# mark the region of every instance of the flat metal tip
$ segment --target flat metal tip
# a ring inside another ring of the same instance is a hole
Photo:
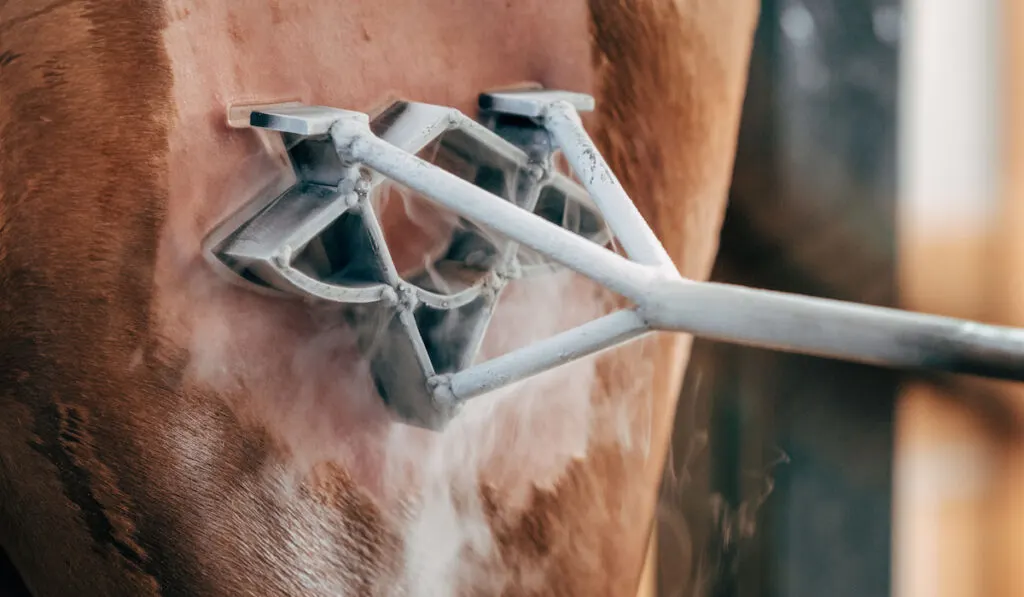
[[[362,113],[351,111],[319,106],[310,106],[298,104],[284,104],[255,110],[250,113],[250,126],[305,136],[317,136],[329,133],[333,124],[342,119],[352,119],[367,123],[369,122],[368,116]]]
[[[579,112],[592,111],[596,105],[593,97],[587,94],[569,91],[538,89],[514,90],[487,92],[480,95],[478,103],[482,110],[531,118],[538,118],[542,116],[546,107],[554,102],[568,102]]]

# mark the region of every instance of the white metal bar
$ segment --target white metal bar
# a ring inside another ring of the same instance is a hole
[[[507,385],[564,364],[634,339],[649,331],[647,324],[634,310],[623,310],[608,315],[531,345],[469,368],[453,375],[450,382],[451,392],[457,400],[465,400]]]
[[[663,281],[652,285],[638,309],[654,329],[687,332],[714,340],[891,367],[913,369],[934,369],[1024,381],[1024,329],[989,325],[958,319],[716,283],[701,283],[679,279]]]
[[[602,214],[604,219],[629,257],[636,262],[648,265],[674,267],[670,257],[588,135],[574,107],[566,101],[557,101],[548,105],[544,113],[543,124],[561,150]]]
[[[649,268],[631,261],[538,216],[514,205],[421,159],[375,137],[368,132],[339,141],[339,151],[396,181],[422,194],[428,199],[527,246],[629,298],[655,273]]]
[[[721,341],[892,367],[937,369],[1024,381],[1024,330],[889,309],[722,284],[687,281],[668,268],[634,263],[394,147],[366,132],[338,140],[340,152],[423,194],[429,199],[495,230],[600,283],[633,301],[652,329],[686,332]],[[576,350],[564,338],[583,340],[567,331],[558,341],[566,350],[554,354],[548,345],[537,345],[517,351],[517,355],[499,363],[503,377],[466,383],[465,392],[478,387],[501,387],[508,379],[519,378],[590,353]],[[617,340],[622,343],[634,336],[627,334]]]
[[[460,402],[555,367],[632,340],[651,330],[686,332],[710,339],[757,347],[839,359],[867,364],[910,369],[935,369],[1024,381],[1024,330],[982,324],[955,319],[715,283],[702,283],[680,279],[658,281],[639,294],[649,296],[639,312],[621,311],[455,374],[450,383],[453,396]]]

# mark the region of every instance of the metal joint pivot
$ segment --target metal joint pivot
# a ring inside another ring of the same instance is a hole
[[[684,280],[585,130],[577,111],[593,109],[593,99],[585,94],[537,89],[484,93],[480,98],[482,125],[449,108],[399,101],[372,119],[361,113],[295,104],[255,107],[249,125],[279,132],[286,142],[298,182],[213,246],[215,258],[255,285],[316,300],[350,304],[360,318],[371,305],[381,315],[387,333],[367,332],[363,342],[382,396],[406,419],[434,429],[444,424],[465,400],[656,330],[687,332],[722,341],[900,368],[928,368],[1024,380],[1024,330],[713,283]],[[631,300],[637,308],[618,312],[489,361],[475,364],[479,346],[503,287],[513,278],[551,270],[553,263],[579,272]],[[369,197],[386,178],[459,215],[466,225],[454,234],[446,259],[489,271],[468,287],[449,293],[424,277],[404,281],[397,272]],[[465,168],[455,174],[427,161],[422,152],[432,143],[460,159]],[[552,169],[554,153],[561,153],[582,185]],[[611,232],[624,251],[624,257],[607,248]],[[540,263],[522,263],[525,255]]]

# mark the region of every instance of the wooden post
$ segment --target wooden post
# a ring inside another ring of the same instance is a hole
[[[1024,4],[1018,0],[1003,0],[1003,37],[1006,58],[1002,61],[1004,99],[1001,112],[1005,121],[1003,147],[1004,197],[1000,220],[1001,225],[993,257],[997,271],[994,279],[991,309],[996,322],[1024,326],[1024,37]],[[1005,442],[1001,456],[1001,464],[993,507],[992,529],[996,555],[993,564],[993,595],[1011,597],[1024,596],[1024,433],[1016,433]],[[1024,426],[1024,384],[1002,384],[999,391],[1020,425]]]
[[[956,0],[908,0],[904,47],[901,134],[902,181],[899,237],[901,301],[906,308],[1024,326],[1024,171],[1024,126],[1021,115],[1024,108],[1024,45],[1019,38],[1024,29],[1024,8],[1016,1],[983,0],[967,3]],[[948,392],[920,385],[908,386],[897,409],[894,526],[894,586],[897,597],[1018,596],[1024,594],[1024,446],[1016,418],[1024,419],[1024,394],[1019,386],[968,382],[966,388],[984,389],[1009,421],[986,420],[961,391]]]
[[[988,284],[990,243],[998,218],[998,116],[996,112],[999,72],[994,65],[997,52],[997,0],[907,0],[902,62],[900,133],[901,180],[898,236],[900,301],[908,309],[974,318],[984,318]],[[994,496],[995,447],[983,422],[964,406],[932,387],[910,384],[901,397],[896,413],[896,451],[894,475],[894,594],[898,597],[979,597],[991,595],[985,575],[986,541],[985,513]]]

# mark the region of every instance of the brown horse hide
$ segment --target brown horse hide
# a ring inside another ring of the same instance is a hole
[[[257,295],[225,282],[203,260],[201,241],[220,221],[281,174],[281,163],[254,132],[225,125],[229,104],[291,100],[371,112],[392,96],[457,107],[472,115],[479,91],[524,82],[593,93],[599,109],[586,120],[600,147],[686,277],[708,276],[725,202],[757,6],[756,0],[279,0],[0,0],[0,543],[34,596],[62,595],[629,595],[637,584],[689,340],[680,336],[653,337],[472,401],[442,433],[397,422],[382,403],[354,344],[354,325],[327,308]],[[566,273],[519,284],[508,293],[486,338],[485,353],[495,355],[608,311],[617,301],[585,280]],[[445,234],[392,200],[383,214],[400,261],[415,265]]]

